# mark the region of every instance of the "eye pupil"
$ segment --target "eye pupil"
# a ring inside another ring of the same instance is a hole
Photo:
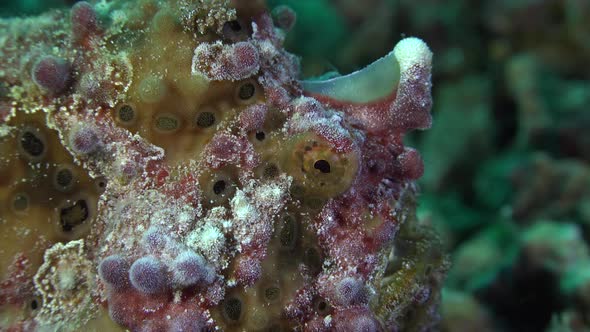
[[[257,132],[255,136],[257,140],[261,141],[265,139],[265,133],[263,132]]]
[[[322,173],[330,173],[330,164],[325,160],[319,160],[314,163],[314,168],[318,170]]]
[[[236,32],[238,32],[242,30],[242,28],[241,24],[237,21],[233,20],[235,21],[229,21],[228,24],[231,29]]]
[[[95,185],[97,190],[99,194],[101,194],[105,191],[107,184],[107,180],[101,177],[95,180]]]
[[[225,191],[226,185],[225,181],[221,180],[220,180],[214,183],[213,190],[216,195],[220,195],[221,194]]]
[[[36,310],[38,308],[38,304],[37,300],[32,300],[31,303],[31,308],[32,310]]]

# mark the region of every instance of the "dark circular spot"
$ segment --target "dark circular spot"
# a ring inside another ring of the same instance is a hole
[[[210,112],[202,112],[198,114],[196,122],[197,126],[201,128],[206,128],[210,127],[215,123],[216,119],[214,114]]]
[[[164,132],[168,133],[176,131],[180,126],[180,119],[177,117],[173,115],[169,114],[162,114],[164,115],[159,115],[156,119],[155,126],[160,132]]]
[[[23,193],[19,193],[14,196],[12,204],[13,209],[17,212],[22,212],[26,210],[29,206],[29,199],[27,195]]]
[[[72,185],[74,181],[74,176],[71,170],[72,169],[66,168],[68,167],[64,167],[59,169],[55,172],[55,174],[54,183],[57,189],[61,191],[65,191],[71,188]]]
[[[279,299],[280,295],[280,289],[277,287],[270,287],[266,289],[265,288],[264,295],[265,299],[269,301],[275,301]]]
[[[118,110],[118,114],[117,112],[118,118],[119,120],[124,123],[128,123],[132,122],[135,118],[135,111],[132,106],[128,104],[123,104]]]
[[[257,140],[262,141],[264,140],[266,135],[265,134],[264,132],[256,132],[255,136]]]
[[[36,299],[33,299],[30,304],[30,306],[32,310],[36,310],[38,307],[38,303]]]
[[[241,100],[247,100],[253,97],[256,89],[253,83],[249,82],[242,84],[239,89],[238,95]]]
[[[279,240],[282,247],[290,249],[294,248],[297,241],[298,226],[296,221],[293,217],[289,216],[284,216],[283,221],[279,236]]]
[[[224,23],[222,29],[222,35],[224,40],[230,42],[234,43],[247,40],[251,32],[246,24],[240,20],[234,20]]]
[[[311,273],[315,275],[316,274],[317,274],[321,271],[322,265],[322,261],[320,255],[320,254],[315,248],[311,247],[304,250],[303,261],[305,265],[309,268]]]
[[[60,220],[60,224],[64,232],[70,232],[74,227],[82,224],[88,219],[90,214],[89,207],[85,199],[80,199],[71,204],[61,208],[59,215]]]
[[[34,159],[40,158],[44,154],[46,147],[43,139],[38,131],[31,129],[24,129],[20,136],[19,142],[21,148],[29,158]]]
[[[296,200],[300,200],[304,197],[305,193],[305,189],[303,186],[296,184],[290,187],[290,194],[292,198]]]
[[[325,160],[317,160],[314,164],[314,168],[318,170],[322,173],[330,173],[330,163]]]
[[[224,180],[220,180],[214,183],[213,190],[216,195],[220,195],[225,191],[226,187],[226,183]]]
[[[266,178],[274,178],[279,175],[279,170],[277,166],[274,164],[268,164],[270,165],[266,165],[263,170],[263,176]]]
[[[232,321],[239,321],[242,313],[242,304],[240,299],[234,297],[224,300],[223,303],[223,310],[224,316],[227,320]]]
[[[326,314],[329,312],[330,308],[330,307],[327,302],[323,299],[318,299],[315,304],[315,307],[318,313],[322,314]]]

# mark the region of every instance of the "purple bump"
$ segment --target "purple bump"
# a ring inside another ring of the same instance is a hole
[[[131,283],[135,288],[141,292],[148,294],[153,294],[161,292],[165,289],[167,280],[165,268],[162,263],[152,256],[146,256],[148,257],[143,257],[135,261],[130,268],[129,275]]]
[[[366,293],[364,289],[364,284],[359,280],[355,278],[351,277],[346,277],[338,282],[335,287],[335,299],[336,304],[344,306],[366,302],[367,298]]]
[[[336,314],[334,318],[335,324],[335,331],[340,332],[354,331],[365,332],[376,332],[382,330],[372,313],[365,309],[357,309],[353,308],[342,311]]]
[[[71,66],[66,60],[53,56],[44,56],[36,62],[32,70],[32,79],[39,87],[53,94],[59,94],[68,88],[71,81]]]
[[[367,313],[361,313],[354,317],[351,321],[351,327],[353,331],[374,332],[378,332],[379,328],[374,318]]]
[[[213,266],[207,264],[204,275],[203,280],[202,282],[205,284],[210,284],[214,282],[217,277],[217,274]]]
[[[284,5],[280,5],[272,10],[272,17],[275,25],[278,27],[287,31],[291,30],[295,24],[296,20],[296,15],[295,11],[288,6]]]
[[[247,132],[256,130],[262,128],[268,112],[268,107],[264,104],[254,104],[245,109],[240,113],[239,118],[240,124],[242,128]]]
[[[201,255],[188,251],[178,255],[173,264],[173,281],[183,287],[187,287],[195,285],[207,277],[208,269],[205,259]]]
[[[70,138],[70,145],[74,152],[78,154],[89,154],[95,152],[98,148],[100,144],[100,141],[98,133],[96,129],[90,126],[83,125],[71,131]]]
[[[232,71],[232,75],[245,78],[250,77],[258,71],[260,66],[260,57],[258,49],[251,42],[239,42],[234,44],[226,54],[231,57],[232,61],[228,61],[229,67]]]
[[[144,235],[142,241],[147,250],[154,252],[161,252],[167,247],[168,241],[168,236],[159,229],[151,227]]]
[[[417,180],[423,175],[424,171],[424,164],[419,152],[412,148],[405,147],[403,152],[397,157],[401,174],[405,177],[411,180]]]
[[[171,320],[169,330],[171,332],[201,332],[204,326],[204,321],[200,314],[195,312],[183,312],[176,317]]]
[[[80,1],[73,6],[71,10],[71,15],[72,31],[74,39],[78,41],[91,35],[95,34],[98,30],[98,21],[96,12],[92,6],[92,5],[85,1]]]
[[[243,256],[238,259],[235,270],[236,278],[242,285],[247,286],[251,286],[259,280],[262,275],[262,267],[259,259],[247,256]]]
[[[108,311],[109,315],[113,322],[125,326],[129,326],[131,320],[133,316],[133,311],[132,307],[125,305],[122,301],[116,302],[111,302],[109,299]]]
[[[129,264],[119,255],[111,255],[102,260],[98,268],[99,275],[104,282],[118,289],[126,288],[129,284]]]

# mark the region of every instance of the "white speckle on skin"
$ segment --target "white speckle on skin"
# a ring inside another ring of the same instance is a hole
[[[232,199],[231,204],[234,217],[237,221],[243,221],[250,220],[256,217],[257,213],[255,208],[248,200],[243,190],[238,190],[235,195]]]
[[[0,125],[0,138],[7,136],[10,134],[12,128],[6,125]]]
[[[199,252],[209,261],[214,262],[218,260],[222,250],[225,245],[225,238],[223,232],[217,227],[211,224],[205,224],[204,226],[195,230],[188,235],[186,243],[190,248]]]

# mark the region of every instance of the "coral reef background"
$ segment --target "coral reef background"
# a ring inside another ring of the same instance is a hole
[[[590,327],[590,155],[590,2],[582,0],[454,1],[358,0],[271,0],[269,6],[289,5],[297,14],[297,21],[287,38],[286,49],[301,56],[304,75],[310,78],[331,71],[348,73],[361,68],[388,52],[402,36],[416,36],[425,40],[435,54],[433,70],[433,127],[430,131],[412,133],[407,139],[408,145],[418,147],[424,159],[425,173],[420,182],[421,193],[418,217],[435,225],[443,235],[447,250],[452,253],[452,265],[442,296],[442,331],[587,331]],[[41,13],[50,7],[71,5],[74,1],[31,1],[6,1],[0,4],[0,16]]]

